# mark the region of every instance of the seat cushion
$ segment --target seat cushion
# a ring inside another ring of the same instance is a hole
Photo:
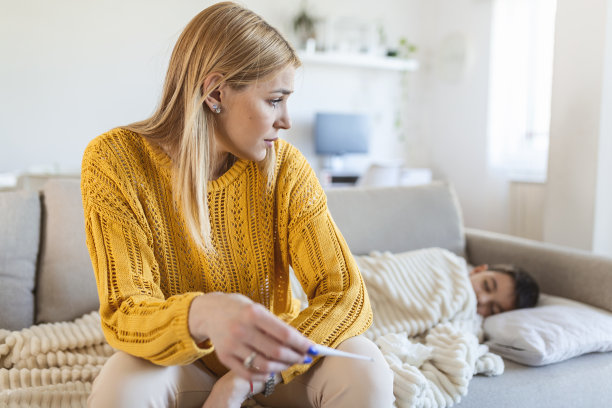
[[[85,236],[84,215],[80,190],[80,183],[78,179],[51,179],[43,187],[43,240],[41,248],[41,263],[37,286],[37,301],[36,323],[64,321],[72,320],[86,313],[100,309],[93,269],[86,245]]]
[[[6,192],[0,193],[0,329],[17,330],[31,326],[34,321],[34,295],[35,275],[39,246],[40,224],[40,200],[38,192],[26,191]]]
[[[459,408],[478,408],[485,407],[508,408],[564,408],[587,407],[608,407],[612,398],[612,391],[610,387],[610,379],[612,375],[612,352],[587,354],[560,363],[537,367],[529,367],[504,359],[505,369],[503,374],[497,377],[489,377],[475,376],[469,384],[467,396],[463,397],[461,403],[453,406]]]

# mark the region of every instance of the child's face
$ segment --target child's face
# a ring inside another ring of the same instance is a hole
[[[505,273],[490,270],[480,267],[476,267],[470,275],[471,283],[477,298],[477,313],[485,317],[514,309],[516,304],[515,287],[515,283],[513,277]]]

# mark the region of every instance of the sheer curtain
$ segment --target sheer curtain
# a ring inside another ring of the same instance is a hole
[[[489,105],[489,162],[492,167],[507,170],[510,179],[534,181],[545,181],[546,177],[550,116],[550,101],[553,63],[554,31],[556,0],[494,0],[490,61],[491,66]]]

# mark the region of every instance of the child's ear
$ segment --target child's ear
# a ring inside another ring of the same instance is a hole
[[[472,271],[471,270],[471,274],[474,274],[482,272],[488,270],[488,266],[487,264],[484,264],[474,267]]]

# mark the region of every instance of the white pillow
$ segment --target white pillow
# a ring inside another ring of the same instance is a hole
[[[484,333],[491,351],[513,361],[530,366],[539,366],[558,362],[587,353],[612,351],[612,313],[575,301],[549,295],[542,295],[536,308],[516,310],[488,317],[484,322]]]

